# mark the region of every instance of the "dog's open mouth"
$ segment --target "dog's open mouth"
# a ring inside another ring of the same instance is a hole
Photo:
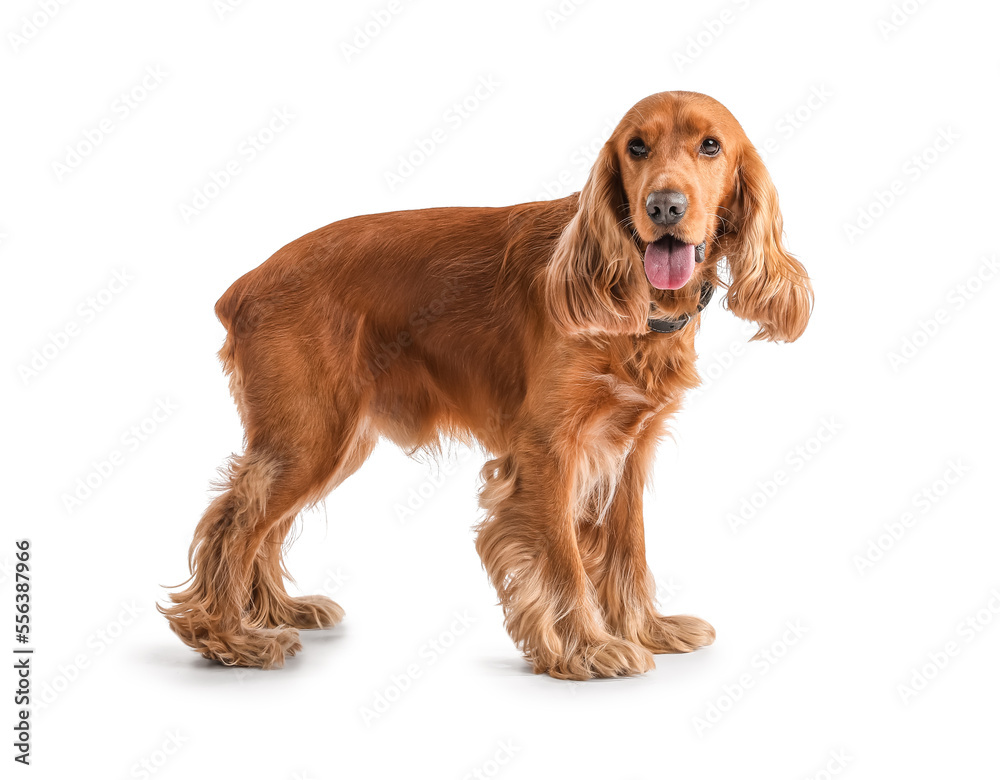
[[[647,245],[644,257],[644,267],[647,278],[652,286],[658,289],[676,290],[687,284],[693,274],[695,263],[704,261],[705,255],[705,244],[696,245],[685,243],[668,234],[660,239]]]

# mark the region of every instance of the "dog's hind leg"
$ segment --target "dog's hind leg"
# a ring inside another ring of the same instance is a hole
[[[299,509],[321,497],[328,487],[357,456],[357,432],[352,433],[349,447],[343,442],[328,449],[283,452],[249,446],[246,454],[233,460],[226,490],[212,502],[196,529],[190,556],[192,579],[184,591],[170,595],[174,605],[162,610],[180,639],[207,657],[226,664],[267,668],[283,666],[284,658],[300,649],[297,629],[326,627],[337,623],[344,613],[338,605],[322,595],[295,599],[287,595],[282,580],[281,543]]]
[[[344,610],[326,595],[290,596],[285,589],[284,579],[292,579],[283,563],[283,548],[295,518],[295,514],[289,514],[271,530],[254,560],[251,582],[250,606],[246,619],[251,626],[273,627],[287,626],[299,629],[319,629],[333,627],[343,618]],[[326,494],[358,469],[374,447],[375,439],[359,435],[353,450],[343,461],[335,477],[335,484],[328,484],[321,493]]]
[[[226,664],[266,668],[279,667],[300,648],[297,629],[333,625],[343,614],[339,606],[324,597],[291,598],[284,590],[280,546],[298,511],[317,500],[360,465],[370,451],[372,440],[367,434],[362,390],[299,370],[290,365],[298,344],[284,345],[271,344],[244,358],[249,371],[227,364],[235,372],[234,390],[247,431],[247,453],[233,460],[223,493],[212,502],[196,529],[190,553],[191,578],[185,590],[170,595],[174,604],[161,609],[180,638],[206,657]]]
[[[291,628],[255,629],[246,624],[244,617],[250,599],[249,578],[260,544],[270,532],[276,510],[292,508],[279,506],[273,499],[273,488],[286,471],[280,460],[272,455],[249,450],[246,454],[231,461],[226,489],[209,506],[197,527],[189,556],[192,577],[185,590],[169,595],[174,605],[161,608],[175,633],[187,644],[209,658],[226,664],[267,668],[283,665],[285,655],[293,655],[300,647],[297,631]]]

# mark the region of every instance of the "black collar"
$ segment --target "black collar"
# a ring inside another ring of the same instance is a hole
[[[679,317],[673,318],[669,317],[656,319],[658,318],[649,317],[647,321],[650,330],[660,333],[671,333],[682,329],[692,319],[692,315],[688,314],[684,314]],[[700,300],[697,307],[697,312],[701,312],[708,304],[711,300],[715,289],[711,282],[706,281],[702,283]],[[651,309],[655,306],[651,303]]]

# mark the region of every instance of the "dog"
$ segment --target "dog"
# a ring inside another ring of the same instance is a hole
[[[281,548],[295,518],[359,468],[382,436],[410,452],[437,449],[445,438],[478,444],[491,456],[483,468],[476,548],[502,605],[506,629],[535,672],[573,680],[634,675],[653,669],[653,654],[687,652],[713,643],[716,631],[699,617],[658,615],[645,554],[642,501],[657,445],[687,391],[698,385],[694,341],[702,307],[720,286],[729,311],[759,326],[754,339],[793,341],[804,332],[814,297],[806,270],[785,249],[777,194],[762,160],[731,113],[713,98],[690,92],[664,92],[645,98],[628,111],[601,150],[581,192],[560,199],[498,208],[438,208],[354,217],[328,225],[288,244],[232,285],[215,306],[228,335],[220,354],[245,430],[245,452],[230,461],[222,489],[199,522],[189,554],[191,577],[161,610],[180,639],[206,657],[229,665],[274,668],[301,649],[298,630],[326,628],[340,622],[344,610],[326,596],[289,596]]]

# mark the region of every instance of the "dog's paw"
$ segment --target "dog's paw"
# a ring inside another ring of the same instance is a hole
[[[267,669],[282,668],[286,658],[293,656],[302,649],[298,630],[288,627],[277,628],[249,629],[244,633],[231,638],[225,653],[216,659],[229,665]],[[212,656],[202,652],[206,658]]]
[[[644,673],[655,668],[653,657],[649,650],[637,644],[619,638],[608,636],[604,641],[577,645],[560,656],[541,657],[537,656],[533,658],[533,666],[536,673],[546,673],[557,679],[582,680],[597,678],[625,677]]]
[[[655,654],[670,653],[686,653],[712,644],[716,636],[715,629],[707,622],[697,617],[684,615],[674,616],[653,615],[648,619],[639,638],[641,644]]]
[[[242,624],[239,631],[221,631],[214,627],[202,626],[200,631],[183,632],[172,624],[176,632],[189,645],[207,659],[217,661],[225,665],[267,669],[282,668],[286,659],[302,649],[298,630],[290,627],[266,628],[253,628]]]
[[[274,627],[286,626],[302,630],[331,628],[340,622],[344,616],[344,611],[341,606],[326,596],[318,595],[305,596],[290,598],[269,614],[267,625]]]

